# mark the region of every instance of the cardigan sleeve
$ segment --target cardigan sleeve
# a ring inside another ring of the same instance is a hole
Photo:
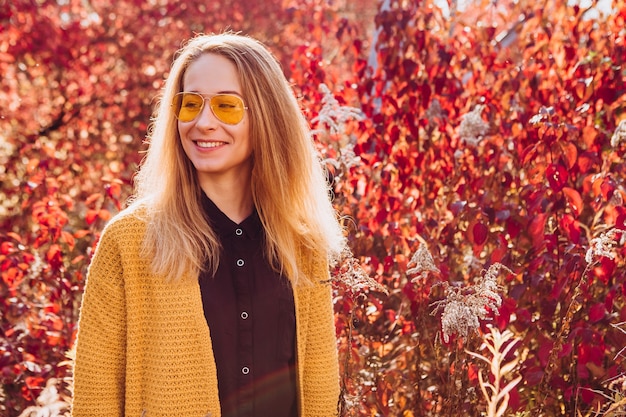
[[[79,318],[74,367],[74,387],[72,409],[72,417],[109,416],[107,417],[124,416],[125,356],[126,331],[125,314],[125,300],[122,276],[122,264],[119,243],[113,228],[105,228],[89,268]]]
[[[302,417],[327,417],[336,416],[340,389],[338,358],[332,299],[332,289],[330,284],[321,284],[317,283],[310,289],[309,306],[309,316],[308,321],[302,381],[303,408]],[[321,277],[326,281],[329,270],[320,268],[314,276]]]

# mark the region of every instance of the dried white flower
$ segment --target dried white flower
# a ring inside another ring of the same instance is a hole
[[[345,124],[351,120],[362,120],[366,117],[360,109],[353,107],[341,105],[329,89],[325,84],[320,84],[320,89],[323,93],[322,106],[318,116],[311,120],[312,124],[318,123],[327,127],[330,134],[342,134],[342,138],[338,142],[338,157],[334,157],[326,158],[323,162],[339,168],[343,165],[347,168],[360,164],[360,158],[354,153],[354,146],[356,138],[346,133]],[[313,130],[312,134],[325,133],[323,129]]]
[[[28,274],[31,279],[38,279],[43,271],[45,265],[39,253],[35,251],[34,253],[33,251],[33,256],[34,258],[30,266]]]
[[[461,140],[471,145],[477,145],[488,131],[489,127],[488,123],[483,120],[481,116],[484,106],[485,105],[476,105],[473,110],[462,116],[462,120],[459,129],[459,133]]]
[[[618,146],[620,142],[626,142],[626,119],[623,119],[618,125],[616,129],[611,138],[611,146],[615,148],[616,147]]]
[[[415,265],[406,271],[407,275],[419,275],[412,279],[412,283],[427,276],[428,272],[433,272],[440,273],[440,271],[435,264],[432,256],[425,244],[421,241],[417,251],[413,255],[407,266]]]
[[[337,170],[343,165],[348,168],[359,165],[361,158],[355,154],[354,149],[354,144],[351,142],[347,142],[344,146],[340,148],[339,160],[332,158],[327,158],[323,160],[323,164],[329,164],[333,165]]]
[[[38,405],[28,407],[21,413],[19,417],[63,417],[68,416],[69,404],[62,398],[57,389],[57,380],[53,378],[47,381],[46,386],[42,391],[36,401]]]
[[[614,378],[608,385],[609,390],[610,390],[616,393],[620,393],[622,396],[622,398],[624,398],[624,394],[626,394],[626,374],[622,374]]]
[[[476,307],[470,298],[459,294],[455,292],[448,292],[447,297],[441,320],[442,324],[442,331],[445,343],[449,343],[450,335],[455,334],[466,339],[469,334],[477,331],[480,325],[479,318],[483,319],[486,313],[484,305]]]
[[[549,121],[552,116],[553,116],[555,112],[553,107],[549,107],[541,106],[537,114],[534,115],[530,118],[528,123],[531,125],[535,125]]]
[[[608,232],[601,233],[599,237],[591,239],[589,248],[586,253],[585,259],[587,264],[591,264],[596,257],[601,257],[603,256],[613,260],[615,258],[615,254],[613,250],[616,243],[615,237],[617,232],[616,229],[612,228],[607,231]]]
[[[387,289],[367,274],[359,262],[353,255],[349,248],[345,247],[341,255],[341,259],[334,265],[336,272],[332,280],[336,282],[340,282],[346,285],[350,289],[357,292],[367,289],[373,289],[388,294]]]
[[[477,332],[480,326],[480,320],[488,319],[490,311],[497,315],[502,299],[498,292],[502,289],[497,285],[497,277],[500,269],[504,269],[511,274],[513,272],[500,263],[494,263],[482,276],[478,277],[475,284],[464,287],[451,286],[444,282],[446,299],[433,303],[434,307],[433,314],[443,309],[441,321],[444,341],[449,342],[450,335],[454,334],[466,339],[472,332]]]
[[[352,120],[364,120],[364,114],[360,109],[353,107],[341,105],[329,89],[325,84],[320,84],[320,90],[324,95],[322,99],[322,107],[317,117],[312,120],[312,123],[321,123],[328,126],[331,134],[341,133],[345,131],[344,126],[347,121]]]
[[[8,141],[8,137],[3,134],[0,134],[0,165],[5,165],[9,160],[10,156],[14,153],[16,149],[15,145]],[[0,173],[5,172],[3,168]]]
[[[535,125],[539,123],[544,119],[543,115],[539,114],[534,114],[529,120],[529,124]]]
[[[341,153],[340,160],[345,166],[349,168],[353,166],[358,165],[361,159],[354,151],[354,143],[348,143],[341,149]]]
[[[609,198],[609,203],[615,206],[621,206],[625,203],[624,202],[623,196],[620,190],[615,189],[613,192],[610,199]]]
[[[429,122],[430,123],[434,123],[435,119],[439,119],[443,117],[443,111],[440,103],[438,99],[433,99],[430,104],[429,108],[426,111],[424,115],[425,117]]]
[[[467,268],[472,269],[477,269],[481,268],[481,264],[479,259],[475,256],[473,249],[471,246],[467,246],[463,251],[463,258],[462,256],[463,263]]]

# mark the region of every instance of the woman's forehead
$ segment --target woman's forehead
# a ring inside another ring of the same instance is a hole
[[[186,91],[197,91],[205,94],[221,92],[225,91],[241,93],[241,88],[238,71],[234,63],[227,58],[218,54],[206,53],[201,55],[189,64],[183,77],[183,86]]]

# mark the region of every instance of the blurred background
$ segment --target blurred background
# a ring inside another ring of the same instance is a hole
[[[265,43],[277,55],[311,124],[312,132],[333,186],[335,207],[344,215],[353,256],[334,270],[336,324],[342,372],[341,416],[614,416],[626,414],[624,365],[626,182],[626,5],[623,0],[573,3],[557,0],[449,0],[233,0],[119,0],[0,0],[0,416],[67,416],[71,389],[71,354],[87,267],[104,224],[123,207],[132,190],[133,175],[141,160],[151,116],[175,52],[192,35],[230,30],[252,35]]]

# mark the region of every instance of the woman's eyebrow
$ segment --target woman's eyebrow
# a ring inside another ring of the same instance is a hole
[[[241,93],[237,91],[227,90],[223,90],[225,91],[220,91],[216,94],[232,94],[241,96]]]

